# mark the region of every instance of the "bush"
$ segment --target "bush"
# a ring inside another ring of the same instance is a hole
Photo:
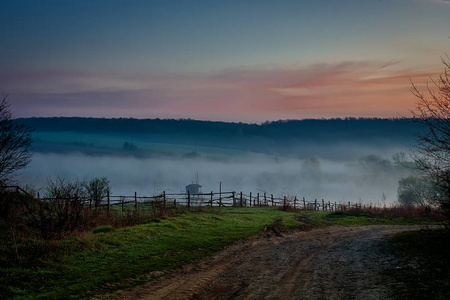
[[[89,227],[92,220],[92,214],[90,210],[84,207],[84,201],[76,196],[71,196],[73,191],[80,192],[80,185],[78,181],[74,180],[67,180],[59,177],[55,180],[49,179],[50,186],[47,189],[47,196],[52,196],[51,198],[39,199],[28,194],[15,191],[2,190],[0,193],[0,212],[1,218],[5,220],[10,228],[12,235],[14,239],[22,237],[27,238],[32,236],[38,239],[49,240],[60,239],[77,231],[82,231]]]
[[[91,210],[84,207],[83,201],[77,198],[69,200],[65,199],[47,199],[43,200],[32,198],[27,201],[18,207],[20,214],[26,225],[34,231],[36,238],[47,240],[60,239],[73,233],[76,231],[82,231],[89,228],[93,216]]]
[[[94,234],[100,233],[104,233],[112,231],[116,230],[115,229],[113,226],[107,225],[103,225],[105,226],[100,226],[96,227],[93,231]]]

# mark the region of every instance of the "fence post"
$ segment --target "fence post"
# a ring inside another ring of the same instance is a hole
[[[190,195],[190,191],[188,191],[188,208],[190,208],[190,202],[191,198]]]
[[[287,208],[286,207],[286,196],[284,196],[283,205],[283,209]]]
[[[306,204],[305,197],[303,197],[303,207],[306,211]]]
[[[243,204],[243,194],[241,190],[240,195],[240,205],[242,208]]]
[[[316,212],[317,208],[317,199],[315,199],[314,205],[314,209]]]
[[[296,195],[294,198],[294,209],[296,209],[296,205],[297,197]]]
[[[163,209],[165,212],[166,200],[166,195],[164,190],[163,192]]]
[[[107,194],[107,210],[109,213],[110,209],[110,192],[108,189]]]
[[[322,211],[326,210],[325,209],[325,203],[323,198],[322,200]]]
[[[267,206],[267,201],[266,192],[264,192],[264,205]]]
[[[236,204],[235,195],[235,191],[233,191],[232,194],[233,208]]]
[[[348,205],[348,210],[351,210],[351,204],[349,200]]]
[[[252,205],[252,192],[250,192],[249,199],[250,197],[249,201],[250,199],[249,204],[250,208]]]
[[[271,198],[272,206],[274,206],[274,201],[273,194],[271,194]]]
[[[259,206],[260,205],[259,194],[258,192],[257,194],[257,205]]]
[[[220,182],[219,189],[219,206],[222,206],[222,182]]]
[[[135,210],[137,210],[137,204],[138,206],[137,201],[137,193],[136,191],[134,196],[135,204]]]
[[[211,196],[210,205],[212,208],[213,204],[213,191],[211,191]]]
[[[123,197],[121,197],[122,204],[121,202],[122,206],[121,204],[122,210],[122,214],[124,210],[124,202],[125,198]]]

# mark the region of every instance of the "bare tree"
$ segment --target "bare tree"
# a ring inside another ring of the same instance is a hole
[[[87,195],[93,200],[94,200],[95,207],[99,207],[101,200],[107,197],[108,193],[110,193],[111,189],[109,185],[109,181],[106,177],[102,177],[100,178],[95,178],[89,181],[86,181],[82,183]]]
[[[8,101],[8,95],[3,95],[0,105],[0,185],[5,185],[11,182],[12,176],[14,172],[25,167],[29,164],[31,157],[31,146],[32,140],[30,128],[24,124],[20,124],[12,119],[12,115],[10,111],[10,105]]]
[[[85,198],[86,194],[84,190],[83,183],[76,177],[71,178],[63,176],[59,176],[54,177],[50,176],[47,181],[48,181],[48,185],[46,188],[45,197],[48,198],[59,199],[64,200],[73,199],[77,197]]]
[[[442,61],[445,70],[436,78],[432,79],[432,84],[427,83],[425,93],[420,90],[413,82],[411,90],[416,99],[416,109],[412,111],[415,122],[421,125],[421,131],[415,135],[417,141],[416,150],[412,155],[418,169],[424,172],[436,187],[440,190],[442,195],[439,195],[439,202],[446,208],[450,208],[450,57],[447,55]]]
[[[399,182],[398,193],[398,201],[402,204],[406,206],[423,205],[435,204],[439,199],[441,195],[441,191],[429,181],[428,177],[413,175],[401,179]]]

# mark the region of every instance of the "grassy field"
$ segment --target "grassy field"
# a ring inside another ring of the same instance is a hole
[[[195,141],[188,143],[167,143],[155,141],[152,136],[140,134],[112,134],[65,132],[34,132],[33,135],[37,149],[43,150],[49,148],[54,152],[75,151],[79,151],[89,153],[103,153],[107,154],[112,151],[115,155],[119,153],[116,151],[122,151],[123,144],[127,142],[135,144],[139,150],[138,153],[145,154],[156,154],[182,157],[195,153],[209,159],[215,159],[217,160],[231,158],[244,158],[250,155],[262,158],[268,158],[263,154],[245,151],[221,148],[219,147],[197,146]]]
[[[56,241],[45,241],[27,240],[17,245],[17,251],[10,245],[2,245],[0,251],[0,292],[5,298],[26,299],[31,298],[46,299],[50,298],[85,297],[139,284],[143,280],[159,276],[159,272],[175,268],[219,251],[237,240],[258,234],[266,226],[276,226],[277,230],[286,231],[336,225],[410,224],[415,223],[430,223],[426,220],[397,217],[382,218],[374,215],[345,213],[284,211],[271,208],[203,208],[194,212],[183,212],[170,217],[148,220],[145,224],[117,229],[110,226],[102,226],[89,233]]]

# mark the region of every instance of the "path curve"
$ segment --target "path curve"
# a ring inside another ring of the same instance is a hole
[[[395,287],[395,282],[389,282],[389,278],[382,276],[382,271],[396,267],[397,259],[389,252],[386,241],[387,237],[401,231],[418,230],[418,226],[377,226],[344,227],[336,226],[288,234],[280,236],[274,235],[253,238],[236,243],[216,255],[167,274],[156,280],[122,293],[117,299],[388,299],[392,297],[392,291]]]

